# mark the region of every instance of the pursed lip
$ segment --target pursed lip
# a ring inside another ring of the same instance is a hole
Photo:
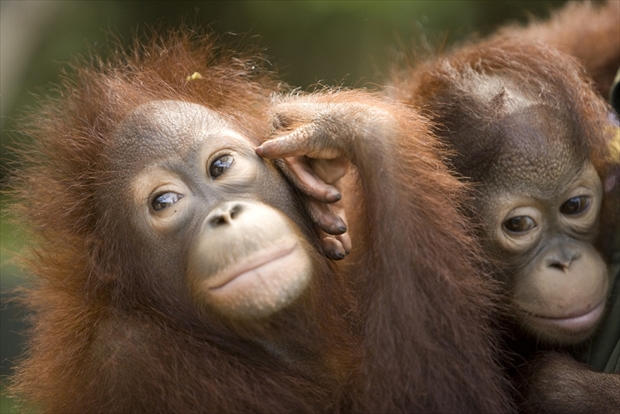
[[[297,243],[295,242],[287,246],[281,247],[277,246],[269,249],[262,249],[258,252],[249,256],[240,263],[228,267],[222,271],[209,278],[208,289],[213,290],[221,289],[234,280],[247,273],[255,270],[267,264],[287,256],[293,252],[297,247]]]
[[[546,321],[551,324],[573,330],[577,330],[589,328],[597,322],[605,307],[605,299],[599,303],[599,304],[592,308],[587,310],[580,310],[561,317],[552,317],[539,315],[530,313],[531,316],[538,319]]]

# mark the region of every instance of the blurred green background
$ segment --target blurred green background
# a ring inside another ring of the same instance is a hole
[[[304,89],[318,82],[351,86],[370,85],[382,82],[390,62],[399,46],[417,43],[424,37],[433,46],[446,40],[448,44],[463,39],[473,32],[485,35],[506,22],[525,21],[532,16],[546,17],[550,10],[560,7],[563,1],[302,1],[13,1],[1,0],[0,5],[1,27],[0,64],[1,116],[1,183],[5,182],[8,166],[14,157],[9,147],[19,139],[28,139],[18,135],[19,126],[12,119],[35,102],[35,95],[45,95],[56,79],[60,68],[75,55],[80,55],[100,46],[114,36],[127,43],[136,29],[157,25],[162,28],[178,25],[183,20],[203,26],[207,25],[231,41],[256,44],[264,48],[272,64],[286,82]],[[24,282],[18,267],[10,261],[12,253],[20,249],[24,243],[4,212],[8,200],[4,196],[0,201],[3,212],[1,216],[1,263],[0,292],[1,296],[0,373],[4,381],[11,371],[12,361],[20,352],[23,346],[24,312],[7,302],[14,288]],[[2,413],[16,411],[15,403],[4,398],[0,407]]]

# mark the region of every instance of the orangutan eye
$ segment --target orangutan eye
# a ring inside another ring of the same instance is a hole
[[[156,211],[160,211],[164,209],[169,207],[179,201],[184,195],[173,192],[167,192],[157,196],[152,202],[152,208]]]
[[[589,207],[591,203],[590,197],[586,196],[577,196],[579,197],[574,197],[566,201],[560,208],[561,213],[567,215],[576,215],[585,212]]]
[[[234,160],[233,155],[223,155],[215,160],[209,167],[209,173],[211,178],[214,179],[222,175],[225,171],[229,169],[232,164]]]
[[[503,224],[504,229],[511,233],[524,233],[529,231],[536,227],[536,223],[531,217],[527,216],[517,216],[506,220]]]

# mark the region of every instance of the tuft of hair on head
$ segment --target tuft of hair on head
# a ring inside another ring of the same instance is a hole
[[[59,83],[48,97],[43,97],[32,111],[21,116],[20,124],[24,140],[17,145],[18,162],[10,179],[13,210],[22,228],[38,241],[34,249],[36,260],[24,262],[29,271],[44,279],[61,281],[66,278],[66,269],[80,269],[80,277],[73,280],[77,288],[85,283],[89,274],[98,273],[89,271],[95,263],[113,263],[113,257],[99,257],[97,251],[122,251],[122,240],[106,240],[111,230],[105,230],[105,213],[98,210],[96,196],[98,189],[107,179],[105,150],[111,143],[117,125],[136,107],[155,100],[180,100],[199,104],[217,111],[251,139],[258,140],[268,132],[267,109],[273,94],[287,89],[268,68],[269,63],[256,46],[230,47],[208,30],[195,30],[185,27],[161,32],[152,28],[135,35],[132,43],[125,47],[117,40],[111,43],[107,52],[78,57],[62,69]],[[118,249],[96,249],[102,243],[115,244]]]

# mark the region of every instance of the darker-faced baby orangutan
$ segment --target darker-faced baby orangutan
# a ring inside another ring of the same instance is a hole
[[[262,69],[259,55],[232,52],[218,45],[211,36],[202,37],[183,31],[136,44],[129,52],[114,52],[112,60],[77,65],[59,88],[58,96],[47,100],[24,128],[35,142],[23,151],[24,167],[14,178],[15,210],[37,242],[26,262],[36,281],[24,294],[24,303],[35,312],[29,347],[13,378],[12,391],[27,403],[47,413],[214,412],[502,412],[510,409],[489,315],[497,303],[492,282],[477,268],[479,253],[457,209],[465,197],[464,185],[450,174],[426,120],[405,106],[362,91],[331,91],[285,96],[276,77]],[[352,193],[361,195],[355,223],[358,232],[351,247],[344,221],[330,212],[329,204]],[[356,178],[348,190],[339,184],[350,163]],[[354,264],[329,259],[342,257],[357,244],[358,254]]]
[[[545,45],[512,38],[499,38],[462,48],[421,66],[406,75],[402,98],[422,111],[427,111],[438,124],[436,131],[456,151],[452,161],[457,171],[477,186],[473,203],[480,239],[497,269],[497,279],[503,283],[509,312],[507,327],[511,327],[508,342],[515,355],[514,365],[520,365],[524,359],[530,362],[537,351],[559,350],[578,356],[610,310],[608,304],[613,276],[608,267],[618,229],[618,200],[605,191],[603,184],[617,163],[608,150],[614,131],[608,117],[609,109],[592,88],[580,66],[572,58]],[[564,355],[550,353],[535,365],[534,376],[523,382],[520,372],[516,377],[527,393],[524,409],[539,412],[615,412],[620,405],[620,375],[595,372]]]

